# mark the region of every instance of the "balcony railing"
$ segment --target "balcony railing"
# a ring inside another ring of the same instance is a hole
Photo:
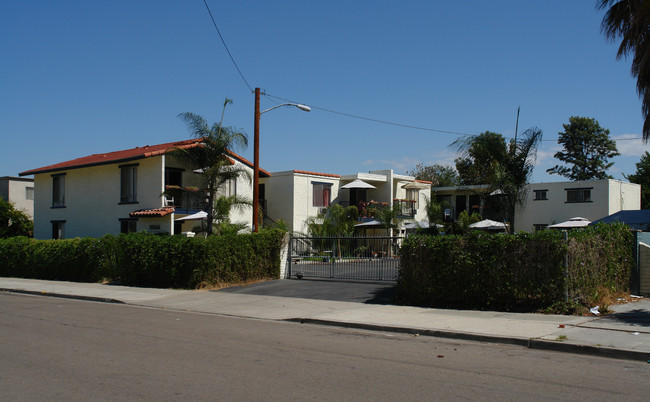
[[[414,218],[416,214],[417,210],[416,205],[417,202],[415,200],[401,199],[393,199],[393,206],[397,211],[399,217],[404,218]]]

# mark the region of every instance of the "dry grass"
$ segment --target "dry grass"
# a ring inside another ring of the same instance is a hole
[[[258,279],[250,280],[239,282],[228,283],[224,282],[218,282],[210,284],[203,282],[194,290],[208,291],[213,290],[217,290],[237,286],[243,286],[243,287],[258,283],[266,282],[275,279],[271,278],[265,278],[263,279]]]

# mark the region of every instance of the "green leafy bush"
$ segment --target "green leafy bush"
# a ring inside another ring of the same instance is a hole
[[[125,285],[151,287],[194,288],[204,285],[214,285],[259,279],[279,277],[280,255],[284,234],[280,231],[269,230],[259,234],[249,234],[233,236],[211,236],[206,239],[175,236],[157,236],[143,233],[114,236],[108,235],[99,239],[89,238],[62,240],[35,240],[19,237],[0,241],[0,276],[91,282],[106,280],[118,280]]]
[[[525,233],[510,235],[475,232],[462,236],[436,236],[418,235],[407,238],[402,246],[400,272],[395,299],[402,304],[434,307],[532,311],[557,306],[589,305],[602,296],[602,291],[617,292],[628,289],[633,258],[633,236],[624,225],[603,225],[570,233],[568,243],[564,238],[564,233],[555,231],[543,231],[533,235]],[[565,259],[568,263],[565,270]]]

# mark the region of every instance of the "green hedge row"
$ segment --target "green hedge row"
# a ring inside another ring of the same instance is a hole
[[[614,292],[629,290],[630,275],[633,262],[633,235],[624,225],[600,225],[569,233],[569,242],[564,239],[564,232],[544,231],[535,234],[499,235],[477,232],[462,236],[436,236],[418,235],[407,238],[402,246],[400,272],[396,294],[396,301],[402,304],[433,307],[505,310],[536,310],[551,307],[558,304],[568,305],[575,304],[590,305],[604,289]]]
[[[87,282],[95,282],[103,280],[118,281],[125,285],[134,286],[172,288],[195,288],[205,285],[214,285],[269,278],[278,278],[280,274],[280,254],[285,232],[270,229],[261,233],[232,236],[213,236],[206,238],[187,238],[179,236],[159,236],[141,233],[115,236],[109,235],[99,238],[80,238],[64,240],[36,240],[20,237],[0,240],[0,276]]]

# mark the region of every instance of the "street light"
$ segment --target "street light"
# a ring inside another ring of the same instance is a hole
[[[287,106],[293,106],[299,109],[307,112],[311,111],[311,108],[305,105],[293,103],[286,103],[280,104],[260,112],[260,89],[255,87],[255,104],[254,127],[254,169],[253,192],[253,220],[252,224],[253,232],[258,232],[259,218],[259,123],[261,114],[265,113],[280,107]]]

